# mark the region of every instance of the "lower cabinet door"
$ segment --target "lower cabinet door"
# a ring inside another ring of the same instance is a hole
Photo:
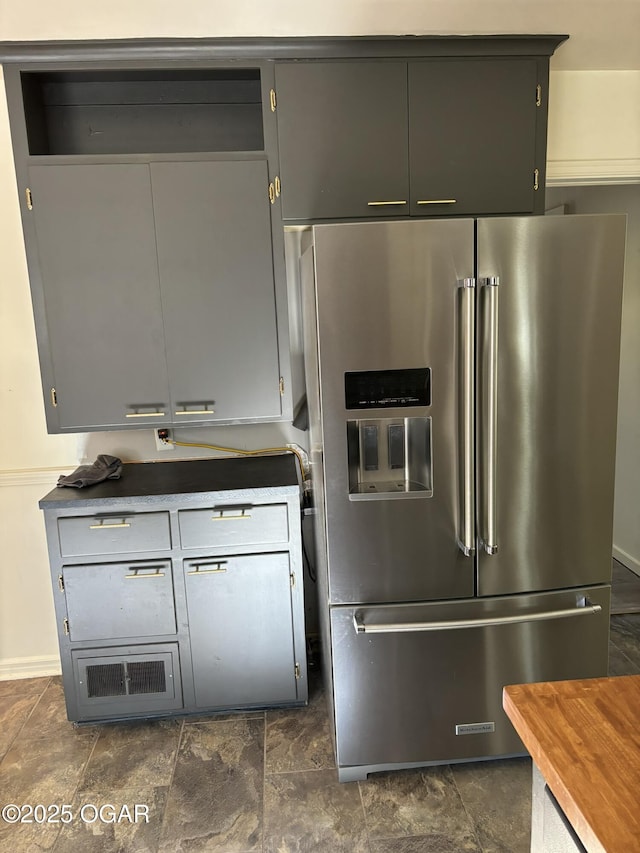
[[[184,565],[196,704],[200,708],[234,707],[288,703],[296,700],[296,678],[293,639],[289,556],[286,552],[185,560]]]

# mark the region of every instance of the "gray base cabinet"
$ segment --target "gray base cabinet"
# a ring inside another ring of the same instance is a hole
[[[293,456],[269,457],[124,465],[122,478],[84,489],[56,488],[39,503],[45,515],[68,719],[79,722],[305,704],[307,692],[299,486]]]

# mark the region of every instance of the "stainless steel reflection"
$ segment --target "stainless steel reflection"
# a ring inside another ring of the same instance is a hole
[[[499,538],[497,555],[479,554],[478,591],[483,596],[593,584],[610,578],[620,330],[625,228],[623,215],[490,219],[478,221],[478,277],[499,276],[497,408],[495,478],[495,515]],[[479,490],[479,499],[484,502],[487,485]],[[481,519],[491,509],[479,509]],[[478,417],[482,431],[484,415]]]
[[[366,223],[314,227],[315,287],[319,365],[319,404],[322,438],[329,596],[332,603],[424,600],[470,596],[474,590],[474,562],[458,548],[459,472],[457,368],[457,282],[473,276],[474,221],[468,220],[433,221]],[[350,476],[348,468],[347,421],[362,417],[402,419],[409,413],[416,418],[431,418],[430,434],[433,458],[432,491],[411,491],[411,500],[350,500]],[[345,372],[415,368],[426,366],[432,369],[432,394],[430,407],[370,409],[361,413],[345,409]]]

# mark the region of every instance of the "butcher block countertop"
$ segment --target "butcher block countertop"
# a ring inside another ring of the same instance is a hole
[[[629,853],[640,850],[640,676],[615,677],[506,686],[503,692],[504,709],[571,825],[589,853]]]

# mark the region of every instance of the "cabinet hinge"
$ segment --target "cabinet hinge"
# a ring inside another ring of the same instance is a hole
[[[276,97],[276,93],[273,87],[270,91],[269,95],[270,101],[270,107],[272,112],[276,111],[277,102]]]
[[[283,377],[280,377],[279,382],[279,391],[281,396],[284,396],[285,392],[285,383]]]
[[[57,395],[56,389],[52,387],[50,391],[51,402],[53,407],[57,407],[58,404]]]
[[[63,621],[63,629],[65,636],[68,636],[70,632],[69,627],[69,621],[66,617]]]
[[[539,169],[535,168],[537,169],[534,169],[533,178],[534,176],[533,187],[534,191],[538,191],[539,187]]]
[[[301,671],[300,664],[296,662],[295,665],[294,670],[296,680],[301,678]]]
[[[274,183],[270,182],[268,186],[268,192],[269,200],[271,204],[274,204],[275,200],[275,190]]]
[[[536,106],[539,107],[542,105],[542,87],[539,83],[536,87]]]
[[[60,574],[58,577],[58,586],[60,591],[64,593],[64,583],[63,576]]]
[[[33,202],[32,193],[31,189],[27,187],[25,191],[26,201],[28,211],[33,209]]]
[[[276,197],[279,197],[281,192],[281,184],[279,176],[275,176],[274,181],[274,185],[275,193]]]

